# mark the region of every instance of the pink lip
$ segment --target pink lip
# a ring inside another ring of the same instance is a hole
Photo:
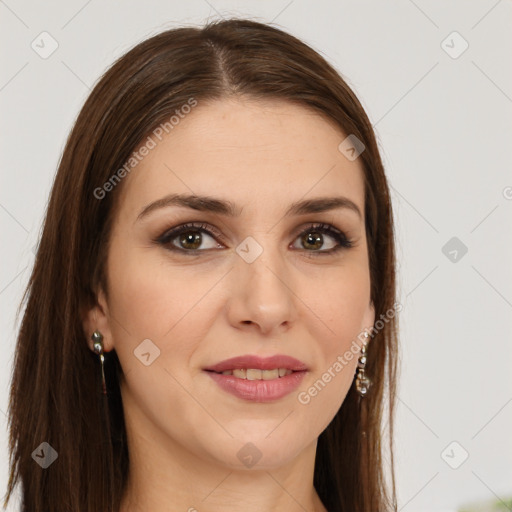
[[[212,366],[204,368],[204,370],[220,373],[227,370],[240,369],[253,369],[270,370],[278,368],[283,368],[298,372],[304,371],[308,370],[307,366],[302,362],[292,357],[284,355],[276,355],[269,357],[263,357],[251,355],[244,355],[222,361]]]
[[[234,395],[239,398],[246,400],[257,402],[268,402],[280,399],[295,390],[300,384],[307,371],[296,371],[288,375],[278,378],[270,380],[249,380],[238,378],[232,375],[225,375],[211,371],[205,371],[223,390]]]
[[[203,370],[225,391],[245,400],[260,402],[267,402],[280,399],[290,393],[299,386],[308,369],[304,363],[292,357],[284,355],[276,355],[269,357],[263,357],[251,355],[245,355],[225,360]],[[270,380],[248,380],[239,378],[232,375],[222,375],[222,371],[238,369],[250,369],[273,370],[271,369],[284,368],[294,372],[285,376]]]

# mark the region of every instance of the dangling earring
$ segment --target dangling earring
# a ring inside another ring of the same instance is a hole
[[[90,336],[93,342],[94,352],[99,355],[101,363],[102,380],[103,394],[105,395],[107,394],[106,390],[106,386],[104,370],[104,360],[103,341],[103,337],[101,333],[97,330]]]
[[[362,398],[367,395],[369,387],[371,386],[371,382],[369,378],[365,374],[365,368],[367,361],[367,346],[369,335],[367,331],[365,331],[364,334],[365,339],[363,340],[363,344],[361,348],[361,353],[358,360],[358,369],[355,382],[357,391]]]

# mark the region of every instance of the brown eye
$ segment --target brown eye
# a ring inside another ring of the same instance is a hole
[[[200,233],[191,231],[188,231],[179,235],[178,236],[179,240],[179,244],[184,248],[188,249],[197,250],[201,244],[202,238]]]
[[[221,234],[207,224],[202,224],[188,223],[166,231],[153,241],[172,251],[176,251],[182,254],[191,255],[198,255],[206,250],[224,248],[215,239],[222,239]],[[348,240],[344,233],[330,225],[323,223],[310,226],[299,234],[300,247],[293,246],[297,249],[303,250],[313,256],[320,255],[331,255],[342,249],[347,249],[353,246],[352,241]],[[328,241],[330,237],[331,241],[329,245],[326,249],[324,246]],[[204,247],[208,242],[210,238],[209,246]]]
[[[301,248],[315,255],[327,255],[332,254],[344,248],[349,248],[353,246],[352,242],[348,240],[344,233],[340,231],[328,224],[317,224],[309,227],[299,235]],[[323,250],[320,250],[325,243],[325,235],[335,241],[330,246]]]
[[[314,231],[310,231],[302,235],[302,241],[305,248],[312,249],[320,249],[323,244],[323,235]]]
[[[164,246],[169,250],[176,251],[189,255],[193,255],[209,249],[222,248],[216,241],[215,237],[220,238],[220,234],[218,234],[206,224],[187,224],[174,228],[165,232],[154,241]]]

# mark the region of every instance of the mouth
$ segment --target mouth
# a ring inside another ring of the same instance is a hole
[[[295,371],[284,368],[278,368],[270,370],[252,369],[245,369],[241,368],[239,369],[227,370],[220,372],[213,372],[222,375],[232,375],[237,378],[247,380],[266,380],[266,381],[284,377],[293,373]]]
[[[261,379],[266,380],[282,377],[292,372],[309,370],[306,364],[290,356],[282,355],[276,355],[268,357],[264,357],[253,355],[244,355],[228,359],[211,366],[202,369],[206,371],[211,371],[218,373],[229,372],[239,378],[247,378],[251,380]],[[245,375],[239,372],[244,371]]]
[[[213,366],[203,369],[219,386],[223,390],[241,399],[257,402],[267,402],[277,400],[287,395],[297,388],[308,371],[308,367],[297,359],[281,355],[265,358],[247,355],[223,361]]]

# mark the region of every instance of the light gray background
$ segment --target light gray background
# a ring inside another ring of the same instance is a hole
[[[199,24],[212,17],[238,15],[276,23],[313,46],[340,70],[361,100],[375,127],[390,180],[396,212],[401,312],[402,374],[397,415],[396,451],[400,511],[451,511],[470,501],[504,498],[512,495],[512,376],[511,367],[512,299],[512,186],[510,141],[512,133],[511,6],[510,0],[454,1],[273,1],[145,1],[56,0],[40,3],[15,0],[0,1],[1,73],[0,83],[1,153],[0,221],[1,232],[0,298],[2,345],[0,388],[0,494],[4,493],[7,480],[6,422],[7,395],[15,344],[15,311],[33,263],[33,253],[52,181],[69,130],[90,89],[107,66],[136,43],[157,32],[181,24]],[[60,45],[48,59],[41,58],[30,46],[46,30]],[[455,236],[469,249],[466,255],[445,255],[441,249]],[[451,468],[461,462],[465,449],[470,457],[457,469]],[[470,47],[459,56],[465,42],[452,32],[457,31]]]

